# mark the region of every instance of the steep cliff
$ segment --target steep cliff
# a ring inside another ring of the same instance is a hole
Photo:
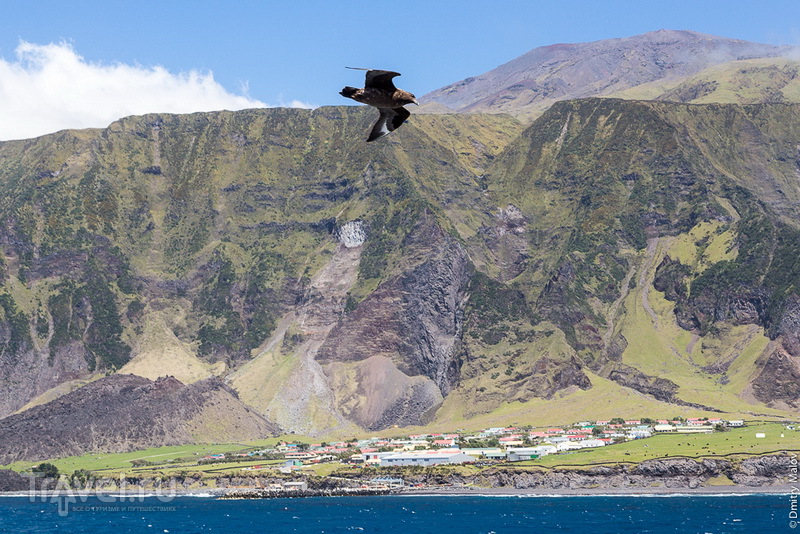
[[[428,423],[441,401],[459,382],[461,367],[458,351],[463,325],[464,305],[468,296],[467,287],[473,268],[462,245],[442,231],[432,214],[426,211],[421,214],[402,244],[405,265],[339,320],[319,352],[318,359],[335,385],[336,401],[347,417],[366,428],[384,428],[393,424],[411,425]]]
[[[2,251],[0,302],[0,414],[9,414],[66,380],[73,384],[122,369],[152,378],[173,373],[188,381],[223,376],[244,402],[285,429],[312,434],[342,434],[361,428],[454,423],[512,413],[530,423],[558,415],[562,405],[599,417],[697,412],[781,416],[796,413],[799,199],[797,141],[800,135],[797,105],[696,105],[603,99],[558,102],[527,129],[506,115],[418,115],[379,145],[353,142],[374,117],[364,109],[272,110],[130,117],[101,130],[59,133],[36,140],[0,144],[0,247]]]
[[[367,126],[373,117],[363,109],[331,108],[318,110],[258,110],[179,116],[157,115],[124,119],[104,130],[60,133],[34,141],[2,143],[2,156],[2,277],[4,284],[0,324],[3,396],[0,414],[9,414],[66,380],[88,379],[95,373],[124,369],[153,378],[170,373],[191,381],[236,370],[261,351],[287,314],[305,314],[319,332],[332,328],[345,308],[365,299],[376,287],[402,272],[405,237],[418,214],[428,210],[427,232],[442,236],[449,224],[437,202],[485,167],[519,129],[517,122],[507,117],[419,117],[400,134],[419,156],[412,163],[398,141],[375,147],[352,143],[353,135]],[[458,367],[438,368],[460,336],[457,327],[429,312],[430,324],[422,325],[410,344],[430,351],[419,359],[410,347],[392,357],[414,377],[430,374],[436,382],[428,408],[457,381]],[[330,282],[312,283],[339,246],[353,250],[349,264],[353,279],[329,296]],[[250,400],[265,410],[280,410],[292,396]],[[462,201],[450,202],[444,210],[460,214],[469,203],[469,192]],[[415,294],[413,276],[406,276],[396,289]],[[418,243],[415,263],[425,272],[424,247]],[[427,306],[427,295],[413,295],[412,309]],[[305,369],[316,369],[312,354],[305,345]],[[312,399],[293,409],[297,421]],[[470,269],[462,250],[457,269]],[[311,397],[331,388],[322,382]],[[344,423],[334,412],[332,424]],[[303,332],[289,333],[299,341]]]
[[[727,389],[741,400],[751,395],[746,384],[770,358],[756,358],[766,347],[765,336],[793,345],[792,306],[798,275],[797,226],[800,188],[797,181],[796,148],[791,140],[800,133],[793,106],[698,106],[606,100],[580,100],[555,104],[500,155],[487,180],[499,204],[512,201],[528,220],[525,232],[533,244],[524,270],[514,281],[538,316],[556,324],[588,369],[658,399],[708,410],[744,408],[737,400],[722,401],[713,390]],[[797,396],[786,381],[783,387],[755,393],[760,402],[784,402]],[[780,367],[791,382],[793,362],[773,358],[766,375],[774,377]],[[735,329],[742,325],[757,325],[760,335]],[[696,368],[705,386],[689,376]],[[734,343],[726,335],[739,336]]]

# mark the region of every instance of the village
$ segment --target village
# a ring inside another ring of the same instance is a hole
[[[329,462],[335,462],[356,467],[429,466],[446,464],[515,462],[535,460],[551,454],[566,454],[581,450],[609,446],[634,440],[648,439],[657,434],[671,433],[688,434],[711,433],[744,426],[744,421],[701,418],[666,420],[658,419],[625,420],[616,418],[611,420],[581,421],[568,426],[538,429],[510,427],[488,428],[476,433],[457,432],[437,434],[413,434],[398,438],[375,437],[334,442],[308,443],[280,441],[276,447],[232,454],[216,454],[203,457],[200,462],[215,462],[234,461],[250,458],[281,459],[278,468],[281,472],[288,473],[306,466]],[[268,464],[247,466],[242,470],[250,471],[276,468],[275,462]]]

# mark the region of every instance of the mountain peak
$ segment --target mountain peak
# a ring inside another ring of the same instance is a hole
[[[584,43],[565,43],[538,47],[486,73],[459,81],[427,94],[420,99],[425,104],[437,103],[453,110],[465,112],[501,112],[531,117],[535,116],[558,100],[608,95],[647,83],[689,76],[715,64],[743,59],[780,56],[790,48],[719,37],[687,30],[672,30],[662,29],[626,38],[608,39]]]

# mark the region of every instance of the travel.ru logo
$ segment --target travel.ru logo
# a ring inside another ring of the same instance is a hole
[[[45,480],[39,473],[29,474],[30,485],[30,502],[49,502],[57,505],[58,516],[67,516],[70,512],[91,511],[119,512],[174,511],[174,507],[159,506],[163,503],[171,502],[177,495],[176,481],[172,478],[167,486],[159,486],[147,491],[142,486],[129,484],[124,474],[117,478],[103,478],[86,480],[76,488],[75,482],[63,477],[53,480],[53,485],[41,483]],[[144,502],[146,497],[154,497],[159,501],[159,505],[145,506]],[[37,485],[37,480],[43,481]]]

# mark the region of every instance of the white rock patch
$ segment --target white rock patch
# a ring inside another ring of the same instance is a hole
[[[338,240],[347,248],[354,248],[362,245],[366,239],[366,234],[362,220],[355,220],[349,222],[338,228],[337,233]]]

